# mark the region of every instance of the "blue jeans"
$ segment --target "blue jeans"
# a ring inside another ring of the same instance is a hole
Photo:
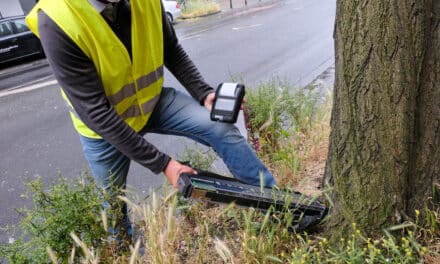
[[[146,133],[154,133],[184,136],[192,139],[200,143],[213,148],[226,165],[234,177],[246,183],[260,186],[260,175],[263,175],[264,186],[271,187],[277,183],[271,174],[258,158],[241,134],[236,126],[232,124],[211,121],[209,111],[191,97],[172,88],[163,88],[160,99],[146,127],[141,132],[142,136]],[[129,168],[130,160],[111,145],[102,139],[93,139],[80,136],[81,141],[85,155],[88,161],[93,175],[99,186],[108,189],[112,187],[125,188],[127,175]],[[123,209],[126,215],[126,208]]]

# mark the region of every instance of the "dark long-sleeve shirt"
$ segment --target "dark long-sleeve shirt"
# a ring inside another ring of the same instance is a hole
[[[103,85],[92,60],[85,55],[82,50],[41,10],[38,15],[39,19],[38,28],[42,45],[57,80],[72,104],[79,118],[90,128],[128,157],[156,173],[164,171],[170,159],[168,155],[161,152],[141,135],[137,133],[120,118],[105,96]],[[174,29],[166,16],[162,5],[163,34],[164,44],[164,64],[168,69],[182,84],[195,99],[201,103],[208,94],[213,92],[213,88],[206,83],[196,67],[178,42]],[[128,0],[123,0],[116,5],[110,5],[101,13],[131,55],[131,12]]]

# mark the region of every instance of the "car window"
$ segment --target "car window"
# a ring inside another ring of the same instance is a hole
[[[5,21],[7,22],[1,22],[0,25],[0,37],[5,37],[9,36],[13,34],[12,27],[9,21]]]
[[[24,19],[17,19],[19,20],[14,20],[13,22],[15,25],[17,32],[17,33],[21,33],[24,32],[29,31],[29,30]]]

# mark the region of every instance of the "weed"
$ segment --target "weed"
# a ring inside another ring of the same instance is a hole
[[[196,144],[195,147],[191,147],[185,146],[184,151],[179,156],[180,161],[189,162],[192,167],[199,169],[208,171],[212,171],[214,162],[217,158],[217,156],[215,152],[210,149],[203,148]]]
[[[193,18],[203,16],[221,11],[220,10],[219,4],[214,1],[210,0],[186,0],[184,5],[182,5],[182,12],[181,17],[184,18]]]
[[[177,193],[164,186],[160,192],[153,192],[146,201],[136,201],[120,196],[119,200],[129,205],[137,228],[141,233],[134,246],[130,247],[130,258],[125,257],[121,251],[104,248],[112,245],[102,241],[109,222],[106,214],[102,212],[102,192],[82,178],[72,183],[62,180],[54,185],[49,192],[44,191],[41,180],[29,185],[36,208],[21,210],[25,218],[22,225],[27,240],[20,239],[11,244],[0,246],[0,254],[13,263],[31,263],[66,262],[67,257],[71,263],[300,263],[440,263],[440,215],[437,200],[433,199],[422,211],[415,211],[416,218],[403,224],[388,228],[380,237],[368,238],[354,223],[347,239],[342,239],[334,245],[319,234],[295,233],[291,227],[295,217],[287,210],[282,216],[273,213],[241,208],[233,204],[222,206],[191,200],[179,199]],[[282,163],[286,173],[297,174],[310,148],[321,142],[324,115],[315,102],[314,96],[306,92],[293,93],[287,84],[274,80],[248,96],[250,122],[253,133],[257,133],[262,144],[259,154],[276,166],[279,174]],[[215,157],[205,151],[188,149],[183,159],[197,162],[196,166],[209,169]],[[288,188],[294,186],[295,180],[283,179]],[[277,109],[283,104],[292,104],[291,110]]]
[[[292,212],[288,210],[281,215],[275,214],[269,210],[265,213],[252,209],[244,209],[231,204],[226,207],[192,200],[182,203],[176,193],[164,187],[161,193],[152,193],[147,201],[134,202],[125,197],[118,198],[128,204],[139,229],[142,233],[139,240],[131,248],[130,263],[310,263],[419,263],[423,261],[427,263],[437,263],[440,258],[438,251],[439,243],[438,225],[440,221],[437,211],[415,212],[417,218],[413,221],[384,230],[384,236],[377,238],[368,238],[353,224],[351,234],[348,239],[341,239],[338,244],[330,244],[328,240],[315,234],[295,233],[289,228],[293,222]],[[76,225],[64,240],[68,239],[67,252],[37,238],[33,238],[34,246],[39,245],[38,250],[27,251],[18,243],[0,249],[2,253],[8,253],[10,263],[46,263],[50,260],[54,263],[61,261],[63,252],[70,253],[71,262],[90,263],[127,263],[129,259],[121,256],[122,252],[114,251],[108,256],[91,242],[85,242],[88,237],[101,234],[93,234],[93,228],[85,230]],[[95,217],[99,215],[100,202],[98,193],[79,192],[78,195],[96,201]],[[100,226],[104,218],[96,217],[89,226]],[[84,222],[78,214],[75,218],[77,222]],[[140,251],[141,245],[144,245],[144,255]],[[397,230],[400,235],[394,237]],[[15,248],[15,255],[11,253]]]
[[[270,167],[278,177],[278,181],[283,185],[291,186],[296,185],[299,181],[298,173],[301,168],[301,163],[307,155],[307,140],[312,134],[314,140],[311,144],[319,145],[321,137],[317,137],[320,133],[311,133],[317,123],[321,123],[325,116],[319,103],[318,96],[312,89],[297,89],[285,81],[278,79],[273,79],[265,83],[261,83],[254,89],[248,89],[245,115],[247,122],[248,137],[252,146],[262,160]]]
[[[88,177],[84,176],[77,180],[70,182],[62,177],[50,187],[50,190],[45,191],[41,178],[28,182],[28,195],[32,198],[34,209],[25,208],[17,210],[23,218],[20,225],[23,232],[22,237],[11,244],[5,244],[0,246],[0,253],[12,263],[45,263],[49,259],[48,252],[52,252],[61,260],[67,260],[71,254],[71,252],[75,245],[69,234],[74,231],[78,234],[84,242],[91,246],[96,247],[100,244],[101,238],[105,236],[106,232],[99,217],[101,210],[102,212],[103,197],[102,193]],[[50,251],[46,250],[50,247]]]

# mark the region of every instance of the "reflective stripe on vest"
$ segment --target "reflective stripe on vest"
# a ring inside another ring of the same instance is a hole
[[[148,87],[163,77],[164,73],[163,66],[160,67],[147,75],[141,77],[136,80],[137,85],[139,90],[141,90]],[[115,94],[108,96],[109,101],[114,105],[118,104],[120,102],[126,98],[135,95],[136,91],[134,82],[126,85]]]
[[[159,98],[162,87],[164,74],[163,63],[163,41],[161,0],[130,0],[132,24],[132,60],[125,47],[111,29],[105,20],[87,0],[40,0],[27,17],[26,20],[31,30],[38,36],[38,10],[43,10],[75,43],[93,62],[102,82],[107,98],[119,116],[131,127],[138,132],[145,126]],[[79,133],[87,137],[100,138],[98,134],[91,130],[79,119],[77,114],[71,111],[71,116],[75,127]],[[71,105],[66,95],[62,90],[63,98]]]

